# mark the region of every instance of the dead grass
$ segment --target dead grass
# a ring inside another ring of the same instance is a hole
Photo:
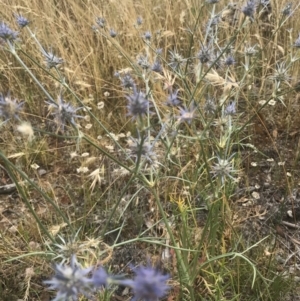
[[[271,31],[279,25],[283,3],[272,1],[272,13],[257,18],[250,28],[241,28],[233,47],[238,65],[244,64],[244,48],[254,44],[259,53],[253,68],[247,75],[240,90],[238,109],[242,112],[241,124],[252,124],[236,134],[237,140],[252,144],[268,157],[287,164],[274,168],[268,165],[253,171],[254,163],[266,160],[251,149],[238,147],[241,170],[241,188],[261,186],[256,189],[261,198],[254,203],[251,193],[237,194],[234,186],[219,192],[214,202],[224,204],[214,209],[222,221],[214,237],[204,236],[202,231],[214,226],[203,227],[208,219],[203,199],[213,199],[208,190],[209,179],[198,167],[202,153],[212,154],[215,144],[221,149],[221,142],[211,139],[204,146],[193,140],[183,143],[176,141],[170,150],[171,165],[164,156],[163,144],[158,143],[157,151],[167,171],[152,183],[150,176],[146,176],[155,193],[151,193],[137,181],[131,182],[130,174],[86,141],[78,141],[76,136],[65,140],[59,133],[51,134],[45,97],[10,53],[0,51],[1,73],[1,90],[5,95],[9,90],[14,98],[26,100],[23,119],[30,121],[36,131],[37,139],[30,143],[11,126],[1,133],[0,148],[8,159],[37,183],[43,193],[54,201],[67,218],[75,231],[71,231],[62,218],[41,193],[28,184],[21,187],[37,216],[59,244],[58,234],[73,240],[76,230],[81,229],[73,246],[85,264],[109,264],[112,270],[126,272],[126,266],[137,253],[127,255],[115,266],[111,244],[120,244],[116,251],[123,251],[122,242],[133,239],[133,247],[143,261],[149,255],[159,258],[164,249],[160,246],[151,247],[140,238],[141,232],[157,238],[164,237],[168,230],[158,222],[161,218],[155,196],[164,201],[164,210],[168,216],[175,216],[173,229],[180,246],[188,244],[191,249],[198,245],[202,252],[185,254],[186,262],[203,266],[203,271],[195,277],[196,301],[202,294],[211,300],[274,300],[286,290],[277,290],[276,285],[290,288],[290,279],[276,275],[273,260],[275,254],[290,253],[296,245],[292,244],[284,249],[278,240],[278,234],[263,212],[283,203],[282,199],[299,186],[299,94],[292,89],[298,81],[299,61],[289,71],[292,80],[283,87],[288,93],[283,105],[261,107],[261,101],[270,99],[275,88],[268,77],[274,72],[277,63],[298,51],[290,47],[297,37],[299,25],[298,9],[280,31]],[[25,15],[32,22],[30,27],[44,48],[66,61],[60,68],[69,86],[109,132],[113,133],[122,147],[126,149],[127,132],[135,132],[135,125],[128,120],[123,91],[113,73],[126,68],[146,49],[142,36],[146,30],[152,32],[155,48],[163,48],[162,58],[169,58],[169,50],[176,51],[184,57],[195,56],[204,37],[204,30],[211,7],[194,1],[151,0],[133,1],[65,1],[15,1],[1,0],[1,19],[10,24],[15,24],[14,13]],[[70,245],[64,254],[43,234],[17,191],[7,195],[0,195],[0,292],[1,300],[49,300],[50,295],[42,283],[51,273],[49,260],[58,255],[65,259],[70,253]],[[251,278],[244,261],[226,266],[225,261],[203,265],[209,257],[235,250],[242,252],[249,247],[248,242],[255,243],[266,235],[272,235],[268,242],[274,249],[266,255],[264,247],[252,252],[251,257],[264,276],[273,281],[269,288],[261,278],[251,292]],[[205,84],[198,85],[193,95],[203,107],[207,92],[218,99],[225,99],[239,84],[234,82],[244,76],[240,66],[226,73],[212,68],[205,77]],[[22,50],[20,56],[52,95],[59,95],[62,85],[48,78],[57,74],[39,67],[44,58],[24,27],[20,42]],[[157,108],[167,120],[171,110],[164,106],[166,91],[160,81],[166,86],[171,83],[185,95],[197,80],[196,76],[183,79],[166,71],[159,79],[152,77],[150,83],[152,93],[156,96]],[[95,124],[88,130],[89,119],[80,121],[82,128],[93,143],[121,161],[125,155],[119,150],[99,124]],[[221,44],[229,40],[243,23],[243,18],[238,9],[227,6],[222,13],[223,18],[218,35]],[[99,15],[106,18],[108,29],[113,28],[118,34],[115,39],[98,34],[91,29]],[[241,234],[252,220],[267,231],[255,228],[247,237],[240,240]],[[0,169],[0,186],[12,183],[10,170]],[[86,176],[100,166],[101,170],[95,191],[91,191],[92,177]],[[176,277],[178,265],[173,252],[169,268]],[[197,207],[198,211],[185,221],[184,213]],[[168,301],[177,300],[176,291],[179,285],[175,285]],[[216,294],[215,284],[220,282],[225,294]],[[143,17],[141,29],[134,26],[138,15]],[[63,97],[75,105],[76,101],[70,92]],[[201,10],[199,26],[193,29],[199,9]],[[199,128],[188,128],[201,133],[206,130],[199,121]],[[231,26],[230,21],[235,15],[239,25]],[[78,172],[78,168],[89,168],[86,174]],[[215,8],[219,11],[224,5],[221,1]],[[104,102],[104,109],[97,109],[99,102]],[[140,73],[135,80],[144,83]],[[290,271],[293,264],[281,268]],[[245,214],[246,203],[252,208]],[[103,224],[108,233],[103,237]],[[187,238],[180,231],[185,227]],[[253,232],[259,236],[253,242]],[[79,142],[81,149],[75,154]],[[110,220],[112,207],[115,213]],[[25,180],[18,174],[18,181]],[[195,31],[193,37],[188,30]],[[218,137],[217,128],[213,134]],[[256,219],[266,221],[260,224]],[[299,263],[296,257],[294,267]],[[283,190],[278,194],[278,186]]]

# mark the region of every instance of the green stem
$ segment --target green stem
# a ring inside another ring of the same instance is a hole
[[[191,300],[193,301],[195,300],[194,298],[193,283],[191,283],[189,273],[185,264],[184,265],[184,260],[181,253],[181,250],[177,247],[178,248],[174,248],[177,260],[180,266],[183,273],[184,277],[187,281],[187,287],[189,291]],[[158,208],[163,220],[166,227],[168,233],[172,242],[173,246],[177,246],[177,243],[174,236],[167,217],[164,211],[160,198],[155,189],[153,189],[153,191]]]

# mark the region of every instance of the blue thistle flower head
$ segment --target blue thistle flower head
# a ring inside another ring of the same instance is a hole
[[[281,13],[285,16],[291,16],[292,14],[292,4],[291,2],[287,4],[286,4],[284,8],[282,9]]]
[[[5,96],[2,94],[0,94],[0,118],[1,118],[5,121],[7,121],[11,119],[19,119],[18,113],[19,114],[24,103],[25,102],[18,103],[16,99],[11,99],[10,95]]]
[[[140,134],[138,138],[138,139],[131,137],[130,136],[130,140],[128,142],[130,149],[129,156],[131,156],[136,159],[136,163],[140,158],[146,159],[144,160],[148,162],[146,163],[154,164],[157,160],[157,156],[154,150],[154,143],[151,144],[150,138],[146,137],[140,137]]]
[[[203,46],[201,50],[198,53],[196,57],[199,59],[202,64],[206,63],[210,61],[213,55],[212,50],[210,47],[204,46]]]
[[[82,107],[78,108],[74,108],[70,103],[65,102],[61,94],[60,94],[58,98],[58,103],[56,104],[48,102],[45,103],[49,104],[49,108],[50,114],[55,116],[54,118],[56,123],[57,123],[59,129],[63,132],[64,132],[64,127],[69,123],[73,125],[74,126],[76,126],[75,119],[76,118],[83,118],[75,113]]]
[[[179,108],[180,112],[180,116],[176,117],[179,119],[180,123],[185,122],[189,124],[191,124],[191,123],[196,116],[197,112],[197,107],[196,107],[194,102],[192,102],[189,107],[184,107],[186,108],[180,107]]]
[[[29,25],[30,21],[26,18],[21,15],[15,14],[16,21],[19,27],[22,28],[27,27],[25,26]]]
[[[2,22],[0,24],[0,38],[1,38],[6,41],[12,41],[16,40],[19,33],[15,31],[12,30],[6,23]]]
[[[94,272],[92,278],[91,278],[93,285],[95,289],[102,288],[106,288],[107,286],[109,277],[106,271],[103,267],[100,267]]]
[[[133,90],[133,94],[126,96],[128,103],[127,107],[128,111],[128,115],[131,115],[134,119],[143,115],[147,115],[150,105],[150,104],[146,97],[145,93],[138,91],[136,87],[134,85]]]
[[[169,51],[170,55],[170,61],[169,66],[176,71],[184,64],[187,60],[182,57],[178,52],[174,51]]]
[[[235,64],[236,62],[233,56],[229,55],[229,57],[228,55],[224,61],[224,64],[227,66],[231,66]]]
[[[111,37],[114,38],[117,36],[117,33],[112,27],[109,32]]]
[[[248,0],[246,5],[242,7],[241,11],[243,12],[245,16],[247,16],[253,21],[254,14],[256,10],[257,5],[255,0],[250,0],[249,2]]]
[[[150,62],[149,64],[148,57],[145,55],[139,55],[138,60],[137,58],[137,63],[142,69],[147,70],[150,66]]]
[[[206,114],[210,114],[212,115],[216,113],[217,107],[215,101],[215,99],[213,98],[208,97],[206,100],[204,107],[204,110]]]
[[[179,90],[178,89],[174,92],[171,92],[168,96],[166,103],[169,106],[178,106],[181,102],[178,98],[178,94]]]
[[[169,290],[169,286],[166,281],[170,278],[169,275],[165,275],[161,273],[158,269],[154,268],[149,264],[146,266],[141,266],[135,269],[134,268],[135,276],[133,280],[125,280],[121,283],[128,286],[132,288],[134,295],[133,299],[130,301],[136,301],[140,300],[149,301],[156,301],[160,298],[165,296]]]
[[[228,115],[234,115],[236,112],[236,103],[235,101],[231,101],[225,109],[225,114]]]
[[[232,154],[229,158],[225,159],[223,159],[217,156],[217,158],[216,156],[217,161],[211,168],[211,172],[210,172],[213,176],[213,178],[219,177],[221,179],[222,183],[224,183],[226,179],[230,178],[232,181],[236,181],[236,178],[234,177],[238,172],[234,167],[233,160],[232,160],[235,155],[236,154]]]
[[[146,31],[143,36],[144,39],[150,41],[152,36],[150,31]]]
[[[44,54],[46,64],[48,69],[55,68],[59,65],[63,63],[64,63],[64,61],[63,59],[56,56],[51,52],[53,51],[46,52],[44,49],[43,51],[43,56]]]
[[[130,73],[126,73],[121,77],[119,74],[120,81],[121,79],[121,84],[124,88],[129,89],[129,88],[133,88],[135,85],[134,79],[132,77]]]
[[[92,270],[91,268],[82,269],[76,259],[75,254],[71,258],[70,265],[65,265],[59,264],[54,267],[55,271],[55,274],[52,279],[46,281],[43,283],[50,285],[49,289],[52,289],[57,291],[56,297],[53,301],[69,300],[70,297],[75,301],[80,293],[86,296],[92,291],[92,280],[86,277]]]
[[[104,28],[106,23],[106,20],[102,17],[97,17],[96,20],[97,25],[102,28]]]
[[[157,56],[161,56],[163,52],[163,49],[162,48],[158,48],[158,50],[157,48],[155,52]]]
[[[300,48],[300,34],[299,32],[298,37],[295,42],[294,45],[295,46],[293,47]]]
[[[154,62],[152,66],[151,65],[151,70],[157,73],[161,73],[163,72],[163,68],[161,63],[159,59],[157,58]]]
[[[136,23],[139,27],[143,22],[143,20],[141,16],[138,16],[136,22]]]

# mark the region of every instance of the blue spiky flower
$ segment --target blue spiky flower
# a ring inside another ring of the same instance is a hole
[[[77,300],[79,294],[83,294],[87,297],[92,290],[92,285],[93,281],[86,276],[91,272],[92,268],[82,269],[77,261],[76,257],[77,256],[73,255],[70,261],[70,265],[66,265],[58,264],[54,267],[55,271],[55,274],[52,279],[46,281],[43,283],[50,285],[49,289],[57,290],[56,298],[51,301],[56,301],[69,300],[70,297],[74,300]]]
[[[161,63],[159,59],[157,57],[156,59],[151,67],[151,70],[158,73],[162,73],[163,72],[163,68]]]
[[[96,19],[96,23],[97,23],[99,27],[104,28],[106,24],[106,20],[102,17],[97,17]]]
[[[135,158],[136,163],[140,159],[138,158],[142,158],[147,162],[153,164],[158,161],[157,160],[157,156],[154,150],[154,143],[151,143],[150,139],[147,137],[139,137],[136,139],[132,137],[131,136],[129,141],[128,139],[128,144],[130,148],[130,150],[129,155]]]
[[[211,48],[206,46],[203,46],[198,53],[196,57],[199,59],[202,64],[206,63],[210,61],[213,55],[213,52]]]
[[[182,57],[178,52],[174,51],[169,51],[170,55],[170,61],[169,66],[176,71],[178,71],[178,70],[187,60]]]
[[[232,181],[236,181],[238,180],[234,177],[238,172],[239,171],[234,168],[234,161],[233,156],[234,158],[235,154],[232,154],[231,156],[225,159],[219,158],[221,157],[216,156],[217,161],[211,168],[211,172],[210,172],[213,176],[213,178],[217,178],[216,177],[220,178],[222,183],[224,183],[226,179],[231,179]]]
[[[12,41],[16,40],[19,33],[11,29],[6,23],[2,22],[0,24],[0,38],[1,38],[6,41]]]
[[[229,57],[228,55],[224,61],[224,64],[227,66],[231,66],[235,64],[236,62],[233,56],[229,55]]]
[[[291,2],[287,4],[286,4],[284,8],[282,9],[281,13],[285,16],[291,16],[292,14],[292,4]]]
[[[255,0],[249,0],[251,1],[247,1],[246,5],[242,7],[241,11],[245,14],[244,15],[248,17],[252,20],[253,20],[254,14],[256,10],[257,4]]]
[[[61,94],[60,94],[58,98],[58,103],[47,102],[45,103],[49,104],[49,108],[50,114],[54,116],[54,119],[58,126],[58,129],[64,132],[64,129],[67,124],[70,124],[76,127],[75,118],[82,118],[82,116],[76,114],[77,111],[81,109],[81,108],[82,107],[78,108],[73,107],[70,103],[65,102]]]
[[[109,32],[111,37],[114,38],[117,36],[117,33],[112,27]]]
[[[152,35],[150,31],[146,31],[143,36],[144,39],[148,41],[150,41],[152,36]]]
[[[161,273],[158,269],[154,268],[149,264],[146,266],[141,266],[135,269],[134,268],[135,276],[133,280],[124,280],[121,284],[131,287],[134,294],[132,301],[136,301],[140,300],[147,301],[156,301],[160,298],[165,296],[169,290],[169,286],[166,281],[170,278],[169,275],[165,275]]]
[[[166,104],[169,106],[178,106],[181,102],[178,98],[178,94],[179,90],[178,89],[174,92],[170,92],[170,93],[167,98]]]
[[[135,84],[134,80],[131,75],[130,73],[126,73],[121,77],[120,75],[119,77],[121,81],[121,85],[125,88],[127,89],[132,88],[136,85]]]
[[[300,48],[300,34],[299,32],[298,37],[295,42],[294,45],[295,46],[293,47]]]
[[[227,106],[225,109],[225,114],[228,115],[234,115],[236,112],[236,103],[235,101],[231,101]]]
[[[19,114],[23,105],[24,102],[22,102],[18,103],[16,99],[11,99],[10,95],[5,96],[2,94],[0,94],[0,117],[5,121],[7,121],[11,119],[19,119]]]
[[[63,59],[58,57],[52,53],[52,51],[45,52],[47,51],[43,50],[43,56],[44,54],[46,64],[48,69],[55,68],[59,65],[63,63],[64,63],[64,61]]]
[[[179,119],[180,123],[185,122],[189,124],[191,124],[191,123],[196,116],[197,114],[197,108],[194,102],[193,102],[188,106],[190,107],[179,107],[180,112],[180,116],[176,117]]]
[[[139,27],[143,22],[143,20],[141,16],[138,16],[136,22],[136,23]]]
[[[109,277],[106,271],[103,267],[99,267],[93,274],[92,278],[91,278],[93,285],[95,289],[102,288],[106,288],[106,285],[107,287]]]
[[[204,107],[204,111],[207,115],[208,114],[214,115],[216,113],[217,109],[216,103],[214,98],[208,97],[205,102]]]
[[[15,15],[16,21],[17,23],[20,28],[23,28],[27,26],[28,24],[29,26],[30,21],[28,19],[21,15],[17,14]]]
[[[134,119],[138,117],[140,117],[147,114],[149,110],[150,104],[146,97],[145,93],[139,91],[134,85],[133,90],[133,94],[126,96],[128,103],[127,107],[128,111],[128,115],[131,115]]]

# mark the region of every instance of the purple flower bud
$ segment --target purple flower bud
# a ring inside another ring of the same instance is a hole
[[[110,36],[113,38],[115,38],[117,36],[117,32],[112,28],[111,27],[109,34],[110,32]]]
[[[143,22],[143,20],[141,16],[138,16],[137,20],[136,21],[137,25],[140,26]]]
[[[152,32],[146,31],[143,36],[145,40],[146,40],[150,41],[152,36],[151,33]]]

